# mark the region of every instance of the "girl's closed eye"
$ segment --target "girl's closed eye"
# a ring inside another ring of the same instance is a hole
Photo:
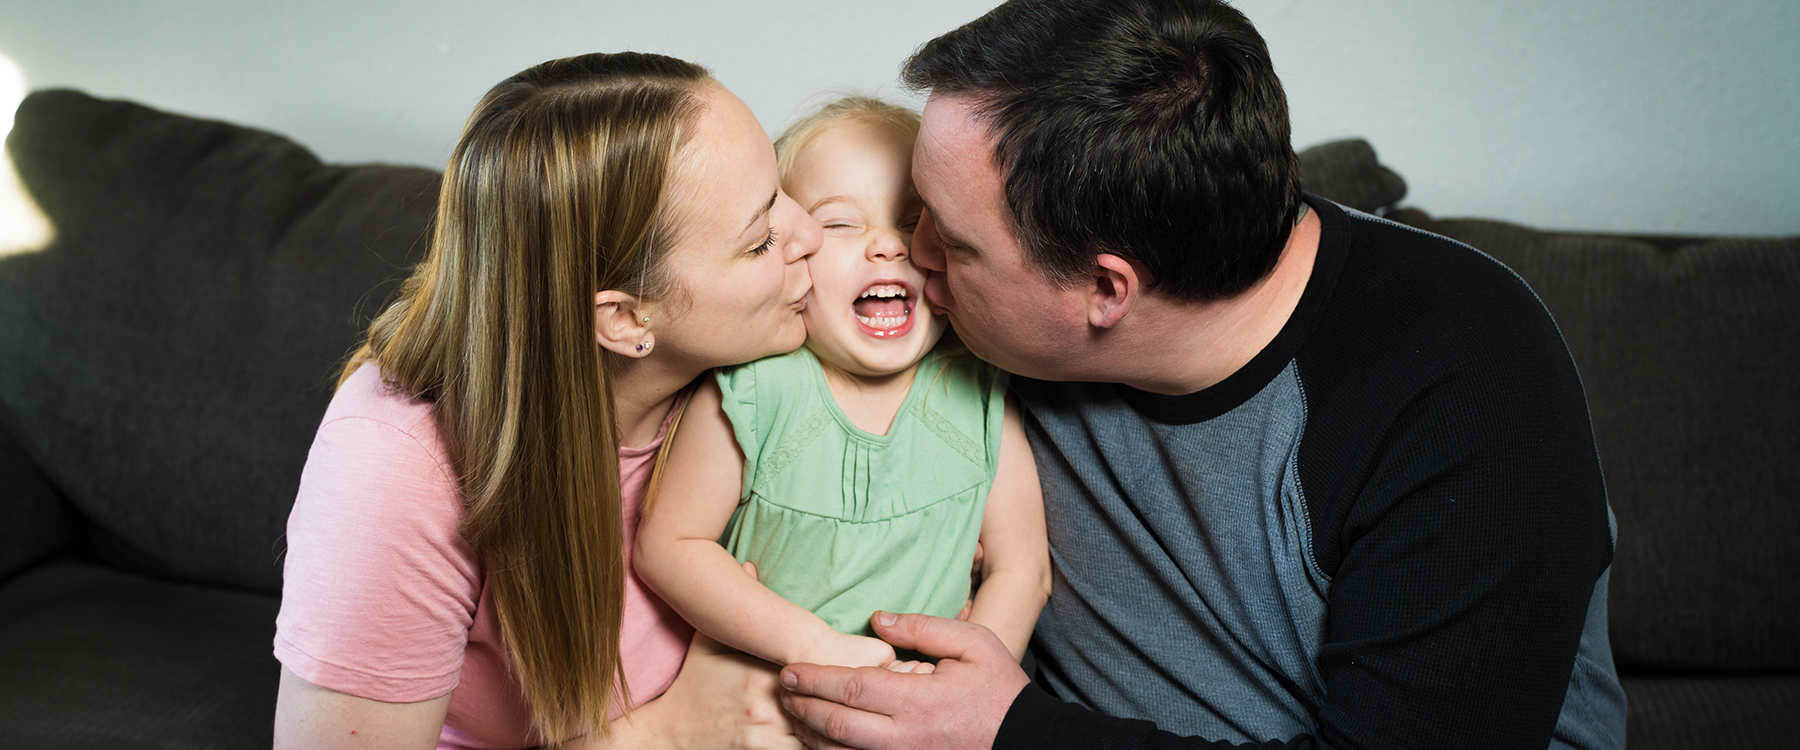
[[[864,228],[860,221],[846,217],[820,219],[820,223],[823,229],[832,234],[848,236],[860,233]]]

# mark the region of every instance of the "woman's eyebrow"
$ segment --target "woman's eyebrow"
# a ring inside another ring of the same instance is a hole
[[[751,227],[757,223],[757,219],[765,215],[771,210],[777,199],[779,194],[778,188],[771,196],[767,204],[756,213],[752,215],[740,232],[740,234],[748,232]]]

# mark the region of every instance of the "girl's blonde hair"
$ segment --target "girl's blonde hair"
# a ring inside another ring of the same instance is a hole
[[[847,95],[822,105],[789,125],[775,141],[780,177],[785,189],[798,155],[812,140],[833,127],[851,123],[870,123],[890,127],[910,140],[916,137],[919,130],[920,116],[913,110],[865,95]]]
[[[611,376],[594,332],[594,298],[600,290],[617,290],[651,300],[675,291],[668,268],[671,174],[710,75],[700,66],[657,54],[593,54],[547,62],[513,76],[487,92],[469,119],[443,176],[429,256],[406,281],[397,300],[375,319],[343,378],[366,362],[378,363],[391,386],[432,405],[440,436],[450,456],[466,510],[460,529],[485,566],[503,636],[530,708],[532,728],[548,743],[586,732],[605,733],[614,702],[628,705],[618,651],[624,598],[622,503]]]

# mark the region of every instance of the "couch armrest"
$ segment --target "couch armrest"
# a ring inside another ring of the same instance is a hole
[[[0,580],[4,580],[31,563],[70,544],[75,538],[73,518],[68,507],[19,445],[4,429],[0,429]]]

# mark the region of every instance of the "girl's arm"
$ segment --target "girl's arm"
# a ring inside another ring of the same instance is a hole
[[[648,499],[637,531],[634,564],[639,576],[688,622],[720,642],[777,664],[801,662],[850,666],[886,666],[895,660],[892,647],[877,639],[839,633],[814,614],[782,598],[745,573],[733,556],[718,543],[739,500],[745,459],[721,405],[721,393],[717,383],[709,378],[697,391],[683,418],[663,470],[657,495]]]
[[[1005,643],[1015,659],[1022,659],[1038,616],[1050,593],[1051,577],[1042,496],[1033,456],[1027,443],[1013,397],[1006,397],[997,475],[986,501],[980,536],[983,552],[981,583],[974,596],[968,619],[992,630]]]

